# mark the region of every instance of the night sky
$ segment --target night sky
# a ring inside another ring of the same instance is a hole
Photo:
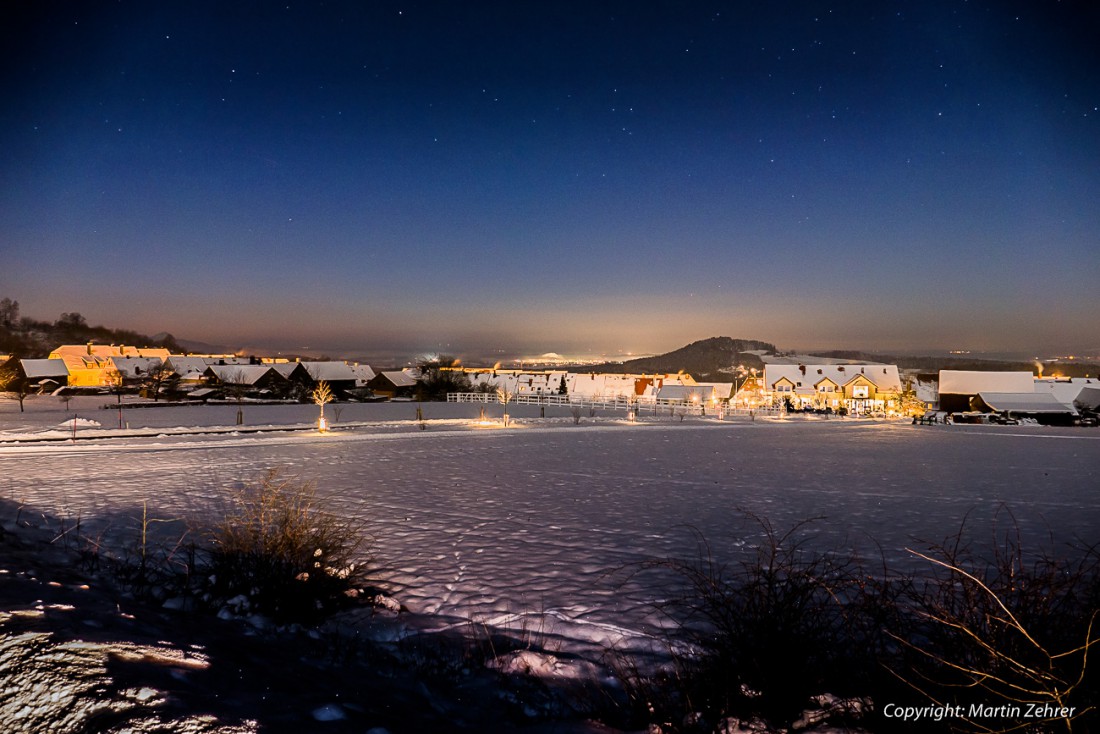
[[[521,2],[19,2],[6,4],[0,27],[0,295],[19,300],[24,315],[53,320],[63,311],[80,311],[90,322],[217,343],[360,354],[385,351],[662,352],[717,334],[767,340],[786,348],[1100,350],[1100,6],[1094,2]]]

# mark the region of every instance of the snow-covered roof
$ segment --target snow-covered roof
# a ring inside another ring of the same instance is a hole
[[[1064,405],[1049,393],[1010,393],[984,392],[977,394],[981,401],[993,411],[1002,412],[1009,411],[1023,413],[1052,413],[1063,414],[1068,412],[1076,415],[1076,411],[1073,407]]]
[[[270,373],[279,374],[273,370],[271,365],[209,365],[207,370],[212,373],[223,383],[242,385],[253,385]]]
[[[396,387],[408,387],[416,385],[418,381],[403,371],[384,371],[380,374],[385,377]]]
[[[1075,403],[1080,407],[1094,411],[1100,409],[1100,386],[1094,387],[1086,386],[1081,390],[1076,399]]]
[[[669,400],[680,400],[686,402],[708,402],[716,396],[713,386],[672,384],[662,386],[657,393],[658,399]]]
[[[29,379],[34,379],[50,377],[68,376],[68,371],[64,360],[60,359],[20,359],[20,365],[25,375]]]
[[[357,386],[363,386],[377,375],[369,365],[351,364],[351,369],[356,379]]]
[[[80,344],[76,345],[62,345],[55,348],[51,353],[50,357],[64,359],[71,356],[82,357],[97,357],[101,358],[118,357],[129,355],[137,356],[137,348],[122,346],[94,344]]]
[[[939,392],[941,396],[945,394],[975,395],[981,392],[1002,393],[1023,393],[1034,392],[1032,373],[1025,371],[978,371],[940,370],[939,375]]]
[[[859,363],[849,364],[765,364],[765,389],[772,390],[776,384],[785,378],[797,388],[813,387],[828,379],[840,388],[861,377],[870,381],[880,392],[900,392],[901,384],[897,365]]]
[[[93,357],[102,360],[114,357],[155,357],[165,361],[171,356],[169,350],[162,347],[142,348],[126,345],[79,344],[75,345],[61,345],[55,348],[50,354],[50,358],[65,359],[69,364],[69,359],[74,357],[83,358]]]
[[[570,375],[571,379],[567,378],[568,391],[570,395],[610,398],[625,397],[636,394],[637,377],[630,375],[599,373]]]
[[[1034,383],[1035,393],[1045,393],[1053,395],[1058,401],[1066,405],[1072,406],[1083,389],[1090,387],[1100,388],[1100,379],[1091,378],[1058,379],[1042,378],[1035,378]]]
[[[166,360],[166,364],[178,374],[183,374],[187,372],[204,372],[209,363],[201,357],[173,355]]]
[[[297,369],[301,368],[301,363],[295,362],[287,362],[268,362],[264,364],[269,367],[284,377],[289,378]]]
[[[718,382],[698,382],[697,385],[705,387],[711,387],[720,399],[725,399],[730,397],[733,393],[734,383]]]
[[[150,371],[158,368],[163,364],[163,360],[158,357],[114,357],[110,359],[111,365],[125,378],[135,378],[148,373]]]
[[[325,381],[329,382],[342,381],[356,381],[356,375],[349,365],[341,361],[311,361],[301,363],[314,381]]]

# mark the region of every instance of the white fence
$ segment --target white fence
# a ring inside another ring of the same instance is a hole
[[[631,401],[624,397],[609,397],[581,395],[537,394],[514,394],[508,400],[509,404],[522,405],[577,407],[611,410],[635,411],[640,414],[666,415],[671,414],[694,415],[708,415],[724,417],[757,415],[770,416],[782,414],[783,409],[779,407],[732,408],[726,403],[708,404],[679,400],[644,397]],[[494,392],[475,392],[471,393],[448,393],[447,402],[502,404],[500,396]]]

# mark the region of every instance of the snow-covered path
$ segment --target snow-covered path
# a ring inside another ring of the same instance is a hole
[[[918,538],[936,542],[957,531],[965,515],[984,533],[1003,503],[1010,507],[1027,537],[1100,541],[1100,433],[1083,429],[922,427],[899,424],[812,421],[617,425],[541,425],[534,420],[519,429],[478,431],[440,423],[425,431],[354,431],[336,435],[286,434],[149,439],[68,445],[0,446],[0,496],[50,513],[81,518],[88,528],[106,524],[132,532],[143,501],[161,519],[216,512],[231,486],[277,466],[315,482],[335,511],[363,519],[374,538],[374,553],[408,608],[462,624],[467,620],[520,628],[565,640],[632,645],[664,624],[651,605],[668,591],[652,585],[660,576],[630,577],[629,571],[648,558],[695,557],[697,529],[720,560],[730,560],[754,542],[741,510],[765,516],[781,529],[809,517],[825,518],[810,527],[824,545],[856,545],[873,554],[872,535],[895,560]]]

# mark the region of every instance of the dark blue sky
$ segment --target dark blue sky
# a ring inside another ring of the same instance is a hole
[[[4,11],[0,119],[0,294],[19,300],[25,314],[47,319],[75,309],[94,322],[222,343],[361,353],[384,350],[656,352],[715,334],[765,339],[783,346],[888,349],[951,348],[1027,351],[1100,349],[1100,11],[1093,2],[932,2],[787,3],[640,2],[213,2],[21,3]]]

